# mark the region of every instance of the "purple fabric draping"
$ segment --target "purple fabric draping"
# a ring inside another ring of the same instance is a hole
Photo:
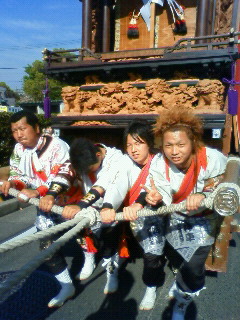
[[[44,108],[44,117],[46,118],[50,118],[51,114],[51,101],[49,96],[48,79],[46,79],[46,89],[42,91],[42,92],[44,96],[43,106]]]
[[[50,98],[47,96],[45,96],[44,99],[44,114],[45,118],[50,118],[51,114],[50,113]]]
[[[240,82],[235,81],[234,78],[234,63],[232,63],[231,74],[231,78],[230,80],[225,78],[222,79],[222,81],[229,84],[229,87],[227,92],[228,96],[228,113],[231,115],[237,115],[238,111],[238,91],[234,89],[235,84],[236,85],[240,85]]]

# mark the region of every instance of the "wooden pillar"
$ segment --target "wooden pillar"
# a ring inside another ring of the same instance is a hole
[[[92,30],[92,0],[82,0],[82,48],[86,48],[91,49],[91,45],[92,39],[91,40]]]
[[[102,52],[109,52],[110,50],[110,18],[111,20],[110,13],[110,1],[108,0],[104,0],[103,3],[103,24],[102,43]]]
[[[233,3],[232,19],[232,23],[231,28],[232,28],[236,31],[240,30],[239,29],[240,23],[240,0],[234,0]]]
[[[240,59],[237,59],[235,63],[235,68],[233,78],[233,80],[238,84],[234,85],[234,90],[236,90],[238,94],[237,115],[233,115],[227,114],[225,126],[225,131],[226,135],[223,135],[223,147],[224,145],[227,153],[232,151],[230,147],[234,147],[233,151],[238,153],[240,156],[240,84],[239,86],[240,80]],[[232,22],[231,26],[233,30],[239,30],[240,26],[240,0],[234,0],[233,6],[232,17]],[[240,44],[237,45],[239,54],[240,54]],[[240,40],[240,36],[238,36],[238,40]],[[227,143],[228,139],[230,141]]]
[[[234,89],[236,89],[238,93],[238,112],[237,116],[238,132],[238,146],[240,146],[240,85],[235,85]],[[240,59],[237,59],[235,67],[236,67],[235,74],[235,80],[236,82],[240,82]],[[240,26],[240,13],[237,21],[239,28]],[[238,44],[238,50],[240,56],[240,44]],[[240,36],[238,36],[238,40],[240,41]],[[240,151],[238,147],[238,152],[240,155]],[[240,7],[240,0],[239,2],[239,9]]]
[[[209,35],[214,34],[214,29],[213,29],[215,18],[214,20],[215,15],[213,11],[214,11],[214,9],[215,5],[214,5],[216,0],[209,0],[208,7],[208,13],[206,23],[206,35]]]
[[[207,23],[209,8],[209,0],[198,0],[197,5],[197,9],[196,28],[196,32],[195,36],[198,37],[207,35]],[[202,43],[205,41],[201,40],[198,40],[197,43]]]
[[[156,8],[156,3],[152,2],[150,6],[151,6],[150,24],[150,48],[154,48],[155,40],[155,24]]]

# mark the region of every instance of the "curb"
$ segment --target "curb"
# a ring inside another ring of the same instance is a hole
[[[17,211],[21,208],[25,208],[31,205],[32,204],[27,203],[23,203],[14,198],[15,199],[11,199],[0,202],[0,217],[4,216],[15,211]]]

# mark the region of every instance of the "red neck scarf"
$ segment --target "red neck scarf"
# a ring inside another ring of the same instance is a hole
[[[142,188],[141,185],[144,185],[146,181],[149,172],[149,168],[154,155],[149,155],[147,162],[141,170],[141,171],[137,179],[134,184],[128,192],[126,196],[124,201],[124,205],[127,206],[131,205],[136,200],[139,195]]]
[[[179,189],[173,196],[173,203],[179,203],[186,199],[188,195],[190,195],[194,188],[197,182],[198,176],[200,172],[200,170],[202,167],[205,171],[207,166],[206,148],[202,147],[197,153],[197,154],[193,156],[191,164],[186,173]],[[166,177],[168,181],[170,181],[169,170],[169,161],[166,157],[165,159],[166,169]]]
[[[89,171],[88,176],[92,183],[94,186],[94,184],[97,180],[95,172],[90,172]]]

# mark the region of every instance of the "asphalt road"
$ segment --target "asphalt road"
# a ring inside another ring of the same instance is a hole
[[[143,264],[140,255],[136,255],[134,259],[125,263],[122,268],[119,277],[119,289],[117,293],[109,295],[104,295],[103,290],[106,278],[105,272],[100,262],[91,277],[84,281],[74,281],[76,289],[76,295],[59,309],[50,310],[46,307],[47,303],[56,293],[59,288],[53,277],[47,273],[43,266],[39,268],[24,282],[23,286],[0,305],[0,320],[41,320],[45,319],[54,320],[149,320],[171,319],[171,304],[167,297],[168,291],[171,286],[174,276],[166,263],[165,270],[165,284],[158,289],[157,300],[154,309],[150,311],[140,311],[138,307],[143,296],[145,288],[141,278]],[[234,233],[230,243],[227,273],[207,272],[206,287],[189,307],[186,316],[186,320],[240,320],[240,235]],[[33,226],[36,213],[35,208],[31,206],[22,210],[16,211],[0,218],[0,242],[3,242]],[[34,258],[39,252],[37,241],[22,247],[0,254],[0,282]],[[75,241],[70,241],[64,248],[71,275],[74,277],[80,269],[82,264],[81,252]]]

